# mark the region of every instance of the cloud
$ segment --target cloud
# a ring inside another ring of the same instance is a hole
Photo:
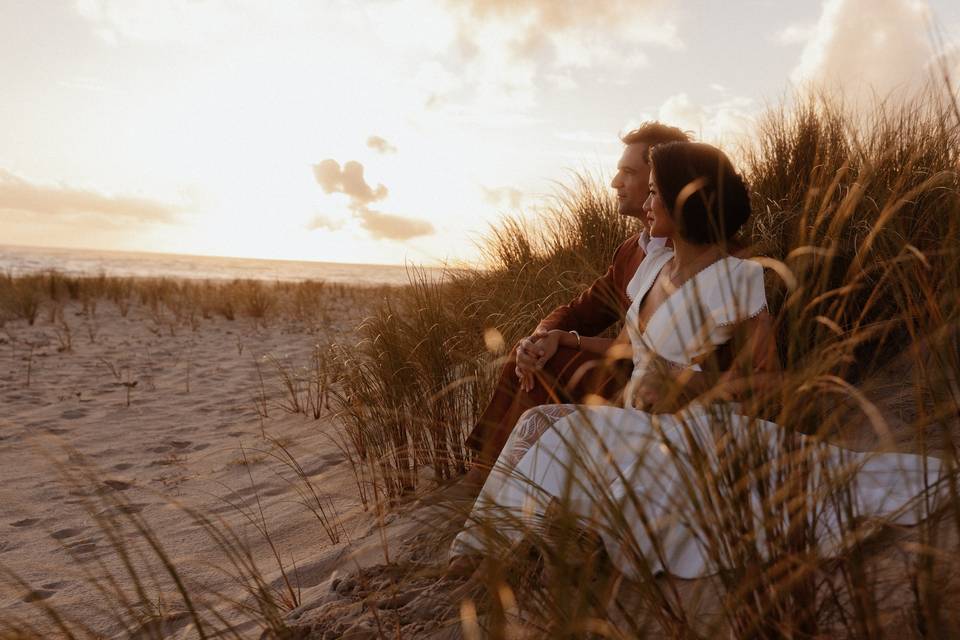
[[[431,235],[436,232],[432,224],[424,220],[392,214],[383,213],[364,207],[360,207],[354,210],[354,215],[360,222],[362,227],[368,231],[373,238],[404,241],[419,236]]]
[[[519,208],[523,198],[523,194],[520,190],[513,187],[488,188],[481,185],[484,200],[488,203],[497,206],[507,205],[513,208]]]
[[[659,109],[657,119],[680,128],[693,131],[696,138],[724,146],[735,145],[749,130],[757,111],[756,102],[751,98],[734,96],[712,104],[702,104],[693,102],[685,92],[669,96]]]
[[[311,231],[320,229],[337,230],[341,229],[343,226],[343,221],[332,219],[330,217],[320,214],[316,214],[306,225],[306,229]]]
[[[594,132],[581,130],[579,131],[560,131],[554,133],[554,137],[558,139],[570,142],[588,144],[592,144],[621,145],[617,136],[608,132]]]
[[[928,78],[925,71],[932,54],[926,27],[930,12],[926,3],[907,0],[828,0],[791,76],[796,84],[841,88],[854,95],[870,95],[871,91],[883,98],[893,90],[914,88]]]
[[[248,41],[251,35],[271,31],[289,36],[293,32],[314,29],[319,19],[330,15],[309,2],[289,0],[285,3],[287,11],[279,10],[280,1],[265,3],[260,0],[134,0],[74,0],[75,11],[89,24],[100,39],[112,45],[127,41],[155,44],[206,45],[217,42],[234,41]]]
[[[528,34],[539,33],[547,34],[583,30],[595,30],[599,32],[626,31],[641,36],[645,42],[658,42],[662,44],[676,44],[674,26],[670,23],[644,24],[651,13],[666,4],[657,0],[606,0],[602,2],[584,2],[580,0],[448,0],[448,4],[467,9],[474,18],[482,20],[505,20],[514,21],[521,17],[529,20]]]
[[[365,205],[385,198],[388,194],[388,189],[380,183],[374,190],[364,179],[364,168],[361,163],[354,161],[348,161],[344,164],[342,169],[337,161],[332,159],[326,159],[313,166],[314,177],[327,194],[342,193],[349,196],[353,205]]]
[[[586,68],[595,63],[616,63],[621,69],[627,66],[636,68],[649,63],[639,46],[651,44],[677,49],[684,48],[672,15],[671,5],[663,0],[606,0],[602,2],[584,2],[580,0],[446,0],[446,4],[460,20],[455,51],[473,51],[488,52],[492,49],[509,51],[514,62],[523,61],[556,68]]]
[[[166,203],[150,199],[131,196],[118,196],[62,185],[46,185],[33,183],[0,168],[0,210],[11,210],[49,216],[98,215],[127,222],[155,222],[166,223],[175,221],[176,208]]]
[[[160,3],[143,0],[75,0],[75,7],[79,15],[91,23],[99,37],[110,44],[116,44],[122,39],[134,40],[157,43],[166,42],[195,43],[215,37],[237,25],[238,17],[235,12],[227,12],[228,7],[223,0],[209,0],[200,4],[189,0],[170,0]]]
[[[372,149],[382,154],[395,153],[398,149],[385,139],[379,136],[373,135],[368,138],[367,143],[367,147]]]
[[[779,45],[788,46],[807,43],[816,33],[816,25],[805,25],[791,24],[771,36],[769,40]]]
[[[435,230],[432,224],[427,221],[416,218],[380,212],[370,209],[367,205],[387,197],[388,189],[380,183],[375,190],[365,181],[363,174],[363,165],[355,161],[347,161],[342,169],[337,161],[332,159],[326,159],[313,166],[314,176],[317,182],[326,193],[343,193],[350,197],[349,207],[351,214],[374,239],[407,240],[415,237],[434,234]],[[313,230],[322,228],[337,229],[342,224],[319,214],[308,223],[307,228]]]

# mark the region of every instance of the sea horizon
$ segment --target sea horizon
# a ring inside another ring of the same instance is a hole
[[[101,274],[116,277],[192,279],[197,280],[220,280],[249,279],[269,281],[290,281],[321,280],[332,283],[356,285],[403,285],[408,283],[410,269],[422,270],[431,275],[440,276],[445,268],[412,264],[404,265],[390,265],[222,256],[213,256],[143,251],[89,249],[0,244],[0,272],[16,276],[54,271],[73,276],[97,276]]]

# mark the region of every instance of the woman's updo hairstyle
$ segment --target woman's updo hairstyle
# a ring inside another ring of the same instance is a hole
[[[750,216],[751,210],[749,196],[745,183],[725,154],[717,148],[703,143],[671,142],[652,147],[650,154],[650,162],[660,197],[673,218],[681,237],[691,243],[700,244],[725,243],[733,238]]]

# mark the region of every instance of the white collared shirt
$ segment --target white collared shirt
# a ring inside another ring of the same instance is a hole
[[[664,249],[672,252],[672,250],[666,246],[669,238],[661,237],[651,237],[647,230],[642,231],[638,240],[639,245],[647,255],[654,252]],[[629,299],[633,302],[641,285],[640,270],[638,269],[633,275],[626,288],[626,293]]]

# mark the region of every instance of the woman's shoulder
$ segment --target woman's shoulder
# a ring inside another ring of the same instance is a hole
[[[730,324],[756,315],[767,307],[764,279],[764,268],[761,260],[736,256],[728,256],[715,264],[718,268],[714,270],[715,281],[711,291],[713,314],[716,321],[720,324]]]

